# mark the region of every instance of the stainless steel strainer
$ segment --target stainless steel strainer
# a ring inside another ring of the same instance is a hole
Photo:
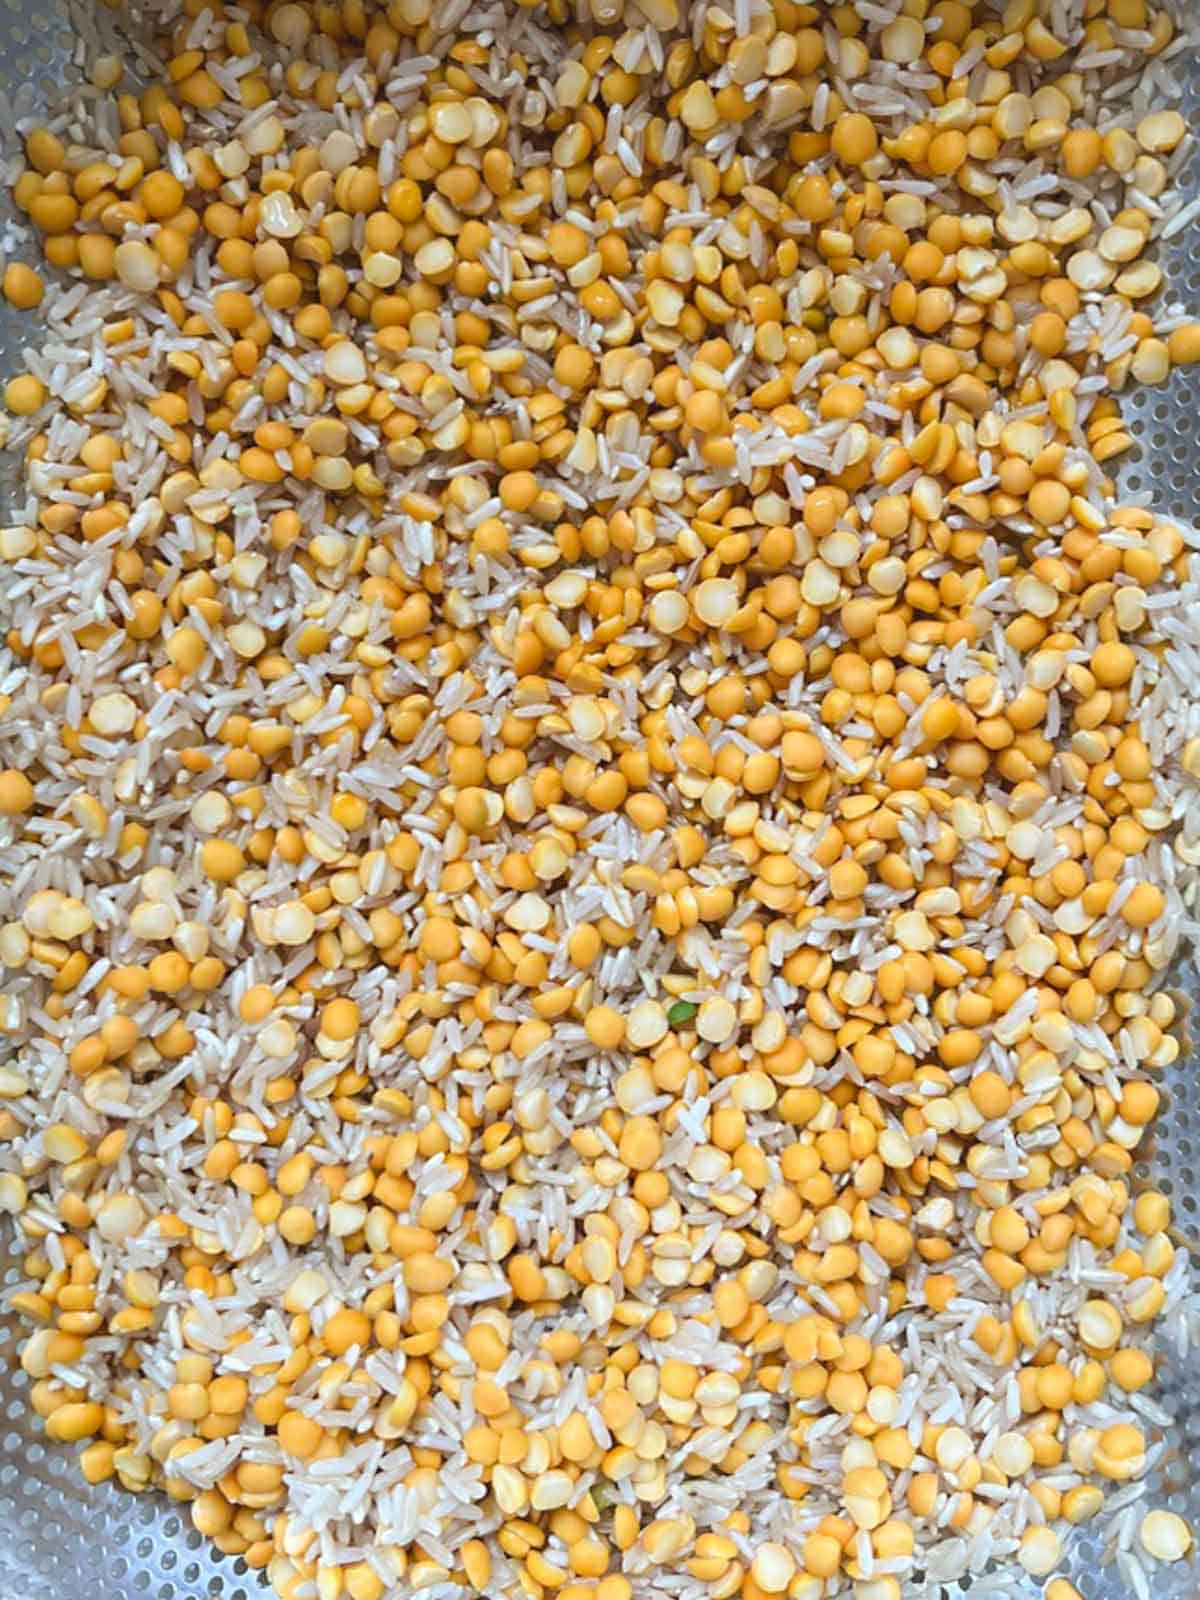
[[[15,1362],[21,1331],[0,1312],[0,1600],[58,1600],[75,1595],[105,1600],[244,1600],[270,1586],[242,1562],[221,1556],[192,1528],[185,1508],[159,1494],[136,1497],[108,1486],[89,1488],[80,1477],[69,1449],[47,1443],[28,1406],[29,1380]],[[1200,367],[1174,373],[1168,388],[1132,390],[1122,401],[1139,449],[1121,479],[1126,492],[1150,492],[1160,512],[1200,524]],[[0,125],[55,104],[80,67],[65,0],[0,0]],[[1178,1239],[1200,1264],[1200,1052],[1193,1048],[1165,1073],[1166,1105],[1135,1173],[1138,1182],[1158,1187],[1172,1198]],[[1144,1504],[1178,1511],[1200,1529],[1200,1388],[1193,1355],[1185,1361],[1168,1352],[1154,1395],[1174,1419],[1160,1466],[1147,1483]],[[1128,1588],[1112,1560],[1102,1517],[1100,1529],[1077,1529],[1061,1568],[1089,1600],[1130,1600]],[[1161,255],[1171,298],[1200,311],[1200,224],[1164,246]],[[14,312],[0,300],[0,374],[13,371],[23,344],[37,337],[37,318]],[[1154,1570],[1150,1579],[1155,1600],[1196,1600],[1200,1595],[1200,1565],[1193,1561]],[[1184,65],[1187,87],[1182,109],[1192,127],[1200,125],[1200,59]],[[1177,975],[1182,996],[1200,995],[1200,971],[1190,960]],[[9,1237],[0,1242],[0,1267],[6,1287],[19,1279]],[[11,464],[0,457],[0,514],[16,479]],[[0,195],[0,250],[11,210]],[[1041,1584],[1027,1579],[1014,1593],[1038,1595]],[[1200,194],[1200,163],[1195,163],[1187,181]],[[969,1596],[970,1578],[949,1592]]]

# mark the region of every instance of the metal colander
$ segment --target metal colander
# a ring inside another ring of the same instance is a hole
[[[108,1485],[90,1488],[80,1477],[71,1449],[48,1443],[28,1404],[29,1379],[15,1361],[23,1331],[0,1313],[0,1600],[60,1600],[73,1594],[111,1600],[244,1600],[269,1588],[265,1575],[249,1571],[242,1561],[222,1556],[191,1525],[187,1510],[160,1494],[134,1496]],[[1121,401],[1138,447],[1121,475],[1126,493],[1149,492],[1160,512],[1200,524],[1200,366],[1176,372],[1165,389],[1132,389]],[[80,76],[78,51],[65,0],[0,0],[0,124],[59,103],[64,86]],[[1200,1264],[1200,1103],[1195,1092],[1200,1050],[1191,1048],[1163,1075],[1164,1109],[1134,1171],[1137,1183],[1159,1188],[1173,1200],[1176,1238]],[[1178,1511],[1200,1530],[1200,1387],[1184,1362],[1167,1353],[1153,1394],[1174,1419],[1160,1465],[1148,1480],[1144,1506]],[[1097,1527],[1075,1530],[1060,1568],[1089,1600],[1127,1600],[1128,1590],[1111,1558],[1103,1514]],[[1200,312],[1200,223],[1161,249],[1170,299]],[[0,375],[17,368],[21,347],[38,335],[37,314],[17,313],[0,300]],[[1149,1574],[1155,1600],[1198,1600],[1200,1572],[1194,1559]],[[1180,65],[1188,83],[1181,109],[1192,127],[1200,126],[1200,59]],[[0,1272],[7,1287],[21,1276],[10,1237],[0,1239]],[[1177,975],[1183,997],[1200,995],[1200,970],[1189,960]],[[16,481],[14,464],[0,455],[0,515]],[[0,194],[0,243],[12,207]],[[1200,161],[1188,175],[1190,188],[1200,194]],[[949,1587],[949,1594],[969,1596],[970,1578]],[[1023,1589],[1034,1600],[1042,1585],[1030,1578]]]

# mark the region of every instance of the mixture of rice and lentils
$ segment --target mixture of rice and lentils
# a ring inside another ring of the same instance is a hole
[[[1167,1196],[1133,1182],[1180,1039],[1167,972],[1193,921],[1200,838],[1200,539],[1119,493],[1112,474],[1133,444],[1119,396],[1200,358],[1200,328],[1171,302],[1154,248],[1193,220],[1176,184],[1191,141],[1178,101],[1189,10],[1149,0],[150,0],[134,15],[80,12],[82,79],[49,119],[17,106],[2,292],[29,316],[27,350],[2,392],[16,483],[0,537],[0,961],[4,966],[0,1200],[18,1239],[30,1404],[92,1482],[167,1491],[220,1549],[266,1571],[282,1600],[498,1596],[545,1600],[907,1600],[965,1579],[974,1594],[1079,1599],[1063,1571],[1070,1529],[1098,1517],[1131,1596],[1193,1547],[1187,1522],[1144,1498],[1169,1419],[1152,1395],[1163,1338],[1185,1350],[1192,1303]]]

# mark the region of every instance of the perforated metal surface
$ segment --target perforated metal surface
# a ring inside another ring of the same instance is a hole
[[[15,1362],[21,1331],[0,1315],[0,1600],[58,1600],[73,1594],[103,1600],[248,1600],[268,1586],[265,1577],[220,1554],[192,1528],[185,1508],[160,1495],[135,1497],[111,1487],[88,1488],[79,1475],[71,1449],[47,1443],[28,1409],[29,1380]],[[1200,522],[1200,366],[1174,374],[1165,389],[1132,389],[1122,400],[1139,448],[1121,476],[1125,491],[1151,494],[1158,510]],[[63,0],[0,0],[0,128],[57,100],[78,69],[73,60],[76,47]],[[1164,1075],[1165,1107],[1135,1173],[1139,1184],[1152,1184],[1172,1198],[1178,1240],[1200,1262],[1200,1051],[1193,1047]],[[1148,1481],[1144,1504],[1174,1509],[1200,1528],[1200,1391],[1193,1354],[1185,1363],[1167,1353],[1153,1395],[1173,1419],[1162,1464]],[[1112,1563],[1102,1530],[1076,1529],[1061,1567],[1088,1600],[1126,1600],[1130,1592]],[[1167,300],[1200,309],[1200,225],[1169,242],[1160,254],[1169,287]],[[16,369],[23,344],[37,337],[37,320],[0,302],[0,374]],[[1151,1571],[1155,1600],[1195,1600],[1200,1593],[1200,1569],[1191,1561]],[[37,248],[7,230],[14,212],[0,195],[0,257],[35,260]],[[1182,108],[1193,130],[1200,125],[1200,67],[1194,62]],[[1200,996],[1200,972],[1191,962],[1178,976],[1178,990],[1187,997]],[[9,1237],[0,1239],[0,1267],[6,1287],[17,1281]],[[15,474],[0,454],[0,513],[11,495]],[[1038,1595],[1042,1585],[1013,1576],[1012,1595]],[[972,1590],[969,1578],[947,1592],[967,1596]]]
[[[1200,516],[1200,368],[1189,368],[1173,373],[1168,387],[1130,389],[1121,402],[1131,422],[1131,432],[1139,447],[1136,459],[1126,466],[1121,478],[1122,488],[1135,493],[1152,493],[1158,509],[1193,522]],[[1200,304],[1200,243],[1194,226],[1168,242],[1158,253],[1168,284],[1166,299],[1194,311]],[[1182,110],[1193,130],[1200,114],[1200,63],[1191,63]],[[1193,191],[1200,181],[1194,161],[1185,181]]]

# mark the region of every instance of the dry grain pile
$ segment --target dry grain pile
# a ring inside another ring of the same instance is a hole
[[[31,1402],[93,1480],[167,1489],[221,1548],[267,1570],[284,1600],[483,1594],[545,1600],[898,1600],[973,1573],[976,1597],[1056,1572],[1064,1535],[1106,1508],[1129,1590],[1192,1544],[1181,1518],[1137,1504],[1158,1447],[1152,1333],[1188,1290],[1164,1196],[1132,1193],[1131,1169],[1178,1047],[1164,981],[1200,848],[1196,536],[1113,498],[1123,388],[1200,357],[1200,332],[1165,300],[1153,242],[1190,221],[1173,184],[1189,143],[1172,69],[1188,42],[1153,0],[637,1],[228,3],[187,0],[140,16],[127,60],[91,41],[86,82],[50,124],[21,123],[4,294],[33,313],[24,368],[4,390],[24,484],[0,541],[6,599],[0,725],[6,1065],[0,1071],[0,1200],[24,1240]]]

